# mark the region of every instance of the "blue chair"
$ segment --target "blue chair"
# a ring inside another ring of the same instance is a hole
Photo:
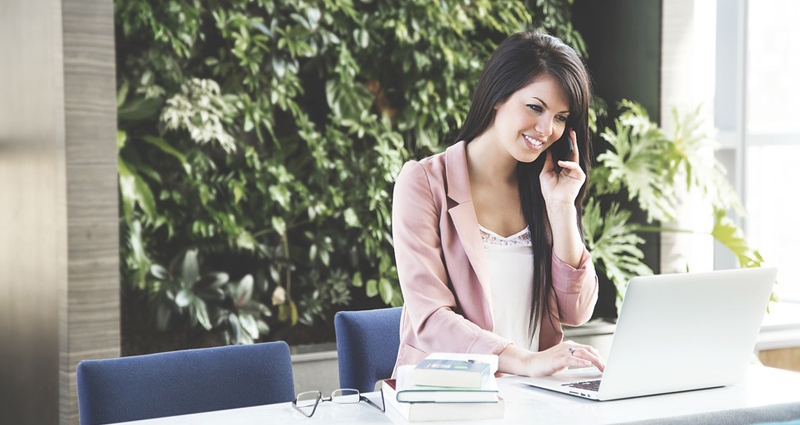
[[[291,360],[288,345],[282,341],[255,344],[196,349],[110,359],[81,361],[77,367],[77,390],[80,420],[80,425],[96,425],[251,406],[293,401],[295,395]]]
[[[400,322],[402,307],[358,311],[343,311],[337,312],[334,318],[338,358],[339,376],[340,387],[357,389],[362,392],[374,391],[376,382],[391,377],[397,357],[400,341]]]

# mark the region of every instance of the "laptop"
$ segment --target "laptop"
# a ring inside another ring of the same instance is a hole
[[[537,387],[600,401],[717,387],[735,384],[744,379],[777,274],[777,268],[757,268],[644,276],[632,278],[628,284],[603,374],[596,367],[565,370],[551,376],[526,378],[521,382]]]

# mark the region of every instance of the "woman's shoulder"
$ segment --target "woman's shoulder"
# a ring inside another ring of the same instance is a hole
[[[466,165],[463,146],[458,146],[464,143],[460,142],[443,151],[418,160],[410,160],[405,163],[395,182],[395,196],[402,193],[413,194],[428,193],[431,198],[437,199],[446,197],[448,190],[448,181],[455,171],[464,169]],[[461,174],[456,172],[456,176]]]
[[[418,173],[423,172],[426,174],[444,177],[447,167],[460,167],[462,163],[466,166],[464,142],[458,142],[443,151],[423,158],[410,160],[405,163],[401,172],[412,173]]]

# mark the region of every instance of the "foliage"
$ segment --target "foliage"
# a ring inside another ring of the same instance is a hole
[[[653,273],[642,261],[644,255],[638,246],[645,241],[636,235],[640,232],[690,232],[695,230],[667,228],[652,224],[673,221],[680,200],[676,193],[677,186],[684,183],[686,192],[699,191],[712,208],[714,225],[710,233],[714,238],[732,251],[742,267],[759,267],[765,262],[758,251],[751,248],[743,237],[741,230],[726,214],[732,209],[742,214],[743,208],[733,188],[726,179],[724,167],[713,157],[714,142],[703,129],[703,115],[700,107],[682,114],[676,107],[672,111],[674,130],[672,135],[664,135],[664,130],[652,121],[642,106],[634,102],[623,100],[620,104],[620,115],[615,121],[614,129],[607,128],[599,135],[609,143],[610,149],[598,155],[596,167],[591,170],[590,198],[584,216],[583,224],[588,247],[596,261],[597,268],[613,282],[617,289],[617,307],[621,305],[627,283],[633,276]],[[630,211],[622,210],[618,201],[611,201],[605,214],[601,213],[600,203],[611,199],[613,194],[624,194],[647,214],[647,226],[629,222]]]
[[[265,287],[262,278],[257,286],[252,275],[245,275],[239,282],[231,282],[227,273],[221,272],[207,272],[201,274],[199,256],[197,249],[189,249],[172,260],[168,269],[156,263],[151,266],[151,273],[154,278],[153,286],[156,291],[156,302],[157,312],[156,321],[158,329],[165,330],[169,324],[171,315],[188,313],[192,325],[200,325],[207,330],[220,327],[225,341],[229,344],[251,343],[259,339],[260,335],[269,333],[269,326],[264,319],[271,316],[272,311],[253,298],[254,292]]]
[[[448,145],[466,115],[472,86],[488,53],[508,34],[540,23],[585,55],[585,44],[570,23],[570,0],[503,1],[479,0],[404,1],[344,0],[115,0],[118,92],[118,133],[123,285],[150,293],[159,307],[162,326],[170,326],[169,314],[189,315],[193,323],[220,333],[231,342],[263,339],[278,326],[311,325],[354,300],[353,288],[390,306],[401,304],[390,234],[392,183],[406,158],[426,156]]]

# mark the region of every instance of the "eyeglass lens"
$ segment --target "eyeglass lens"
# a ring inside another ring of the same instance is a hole
[[[382,411],[386,411],[382,407],[377,405],[366,397],[362,397],[359,391],[354,389],[337,389],[332,392],[330,398],[323,398],[321,391],[309,391],[298,394],[292,404],[295,408],[306,416],[311,417],[315,412],[318,405],[324,401],[329,401],[340,404],[355,404],[362,400]],[[382,392],[380,397],[384,398]]]

